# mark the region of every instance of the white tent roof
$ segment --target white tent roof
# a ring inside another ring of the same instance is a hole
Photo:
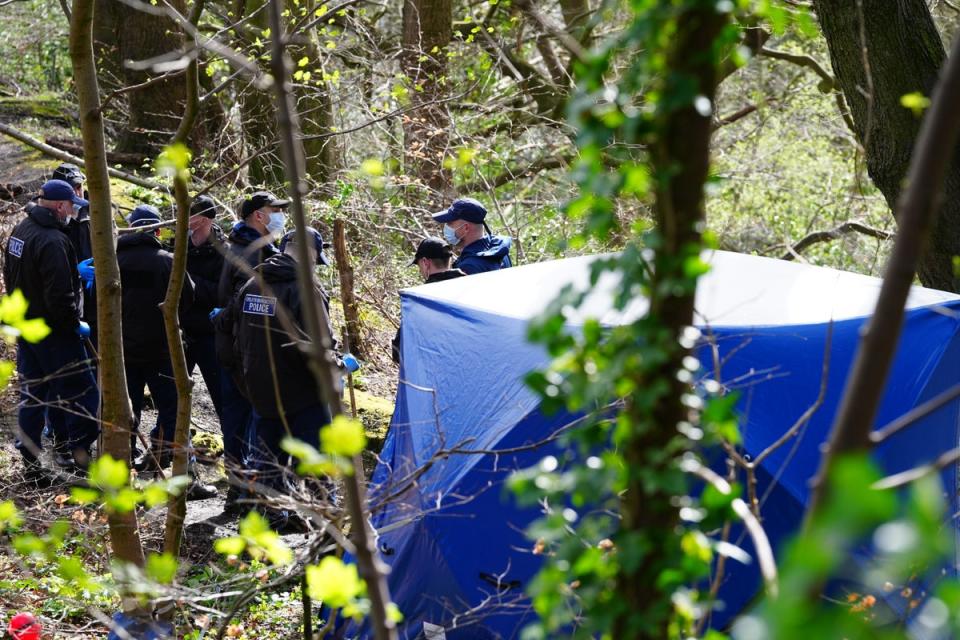
[[[699,281],[697,297],[697,324],[719,326],[770,326],[820,323],[867,316],[873,312],[881,284],[878,278],[793,262],[721,251],[710,251],[703,256],[713,269]],[[568,283],[584,289],[589,281],[589,265],[601,256],[584,256],[533,264],[451,280],[405,290],[406,295],[506,317],[528,320],[540,314]],[[585,317],[599,318],[604,324],[619,324],[646,311],[647,302],[638,295],[624,314],[612,309],[612,294],[619,282],[618,276],[607,272],[581,308],[567,315],[571,324],[580,324]],[[960,299],[956,294],[913,286],[907,308],[923,307]]]

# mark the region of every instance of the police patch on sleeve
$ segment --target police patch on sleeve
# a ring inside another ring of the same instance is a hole
[[[18,238],[11,236],[9,240],[8,246],[8,250],[10,254],[16,257],[22,257],[22,254],[24,245],[24,241]]]
[[[275,316],[277,302],[275,297],[267,297],[251,294],[247,294],[244,298],[242,309],[243,313],[266,316]]]

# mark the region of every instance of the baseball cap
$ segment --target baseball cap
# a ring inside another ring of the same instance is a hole
[[[44,183],[40,190],[40,197],[47,200],[54,201],[69,201],[80,206],[90,206],[88,201],[76,195],[73,187],[65,181],[57,179],[53,179]]]
[[[146,204],[142,204],[137,206],[127,218],[127,222],[131,227],[144,226],[158,223],[162,221],[160,214],[157,208]]]
[[[441,223],[445,223],[461,219],[473,223],[478,224],[484,221],[487,211],[479,201],[471,198],[462,198],[454,201],[449,208],[443,211],[433,214],[434,221]]]
[[[62,180],[76,188],[82,185],[86,182],[85,176],[76,164],[68,163],[61,163],[53,172],[52,179]]]
[[[422,258],[439,259],[449,259],[453,253],[452,247],[444,240],[438,237],[427,237],[421,241],[417,248],[416,253],[410,266],[415,265],[417,261]]]
[[[241,204],[240,212],[241,218],[245,218],[254,212],[265,206],[284,208],[288,206],[290,201],[277,198],[275,195],[267,191],[258,191],[254,193]]]
[[[309,226],[306,230],[308,234],[312,234],[314,242],[314,247],[317,253],[317,263],[329,267],[330,263],[323,251],[324,245],[323,238],[319,231]],[[290,242],[295,242],[296,230],[291,230],[284,235],[281,239],[279,247],[282,253]]]
[[[192,203],[190,209],[191,216],[196,215],[200,215],[211,219],[215,218],[217,213],[216,204],[210,196],[204,195],[200,195],[195,198]]]

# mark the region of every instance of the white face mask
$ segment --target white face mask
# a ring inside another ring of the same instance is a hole
[[[266,226],[267,230],[271,233],[276,236],[282,235],[285,227],[286,219],[286,214],[279,212],[270,212],[270,219]]]
[[[72,214],[70,214],[70,217],[75,218],[77,218],[80,210],[82,208],[80,205],[76,204],[72,204]]]
[[[452,246],[456,246],[460,241],[456,234],[456,229],[445,223],[443,227],[443,232],[444,238],[448,244]]]

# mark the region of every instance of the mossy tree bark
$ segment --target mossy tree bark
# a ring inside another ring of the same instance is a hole
[[[852,115],[857,137],[865,149],[868,174],[894,211],[906,178],[911,155],[920,130],[921,119],[900,103],[903,95],[917,92],[930,96],[946,57],[944,48],[926,3],[922,0],[815,0],[814,7],[828,45],[835,77],[843,92]],[[958,282],[953,273],[953,256],[960,255],[960,167],[956,153],[945,176],[944,197],[928,248],[919,266],[918,275],[925,286],[958,292]]]

